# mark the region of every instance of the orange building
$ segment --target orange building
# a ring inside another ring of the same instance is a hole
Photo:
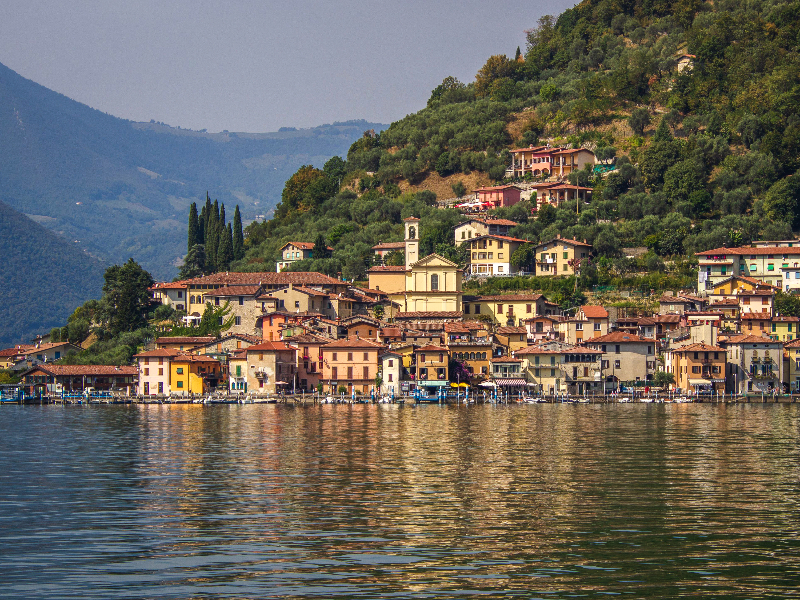
[[[379,343],[365,339],[343,339],[334,341],[321,347],[320,351],[322,355],[322,382],[330,393],[336,394],[341,387],[347,388],[347,394],[358,393],[368,393],[374,387],[379,365],[378,355],[383,352],[384,347]]]

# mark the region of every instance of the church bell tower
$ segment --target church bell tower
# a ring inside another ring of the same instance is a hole
[[[405,228],[405,265],[407,269],[413,264],[419,260],[419,227],[420,219],[412,216],[404,220]]]

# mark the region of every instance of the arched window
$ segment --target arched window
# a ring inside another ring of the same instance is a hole
[[[409,239],[415,239],[416,234],[415,227],[411,226],[410,228],[409,226]]]
[[[469,354],[470,360],[474,360],[475,358],[475,354],[474,352],[470,352]]]
[[[431,275],[430,286],[430,290],[433,291],[438,291],[439,278],[438,274],[433,274]]]

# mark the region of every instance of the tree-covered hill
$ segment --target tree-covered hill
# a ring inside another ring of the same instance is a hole
[[[717,246],[741,244],[756,239],[785,239],[800,227],[800,8],[798,0],[725,0],[706,3],[698,0],[587,0],[555,17],[545,17],[530,25],[526,47],[514,57],[491,56],[469,84],[447,77],[432,93],[426,107],[394,123],[378,136],[363,136],[351,146],[338,179],[347,185],[341,191],[326,172],[316,173],[307,187],[288,184],[274,221],[251,229],[250,249],[242,265],[273,264],[280,243],[290,238],[312,241],[322,233],[335,248],[330,268],[341,267],[355,277],[370,261],[369,246],[379,241],[394,241],[401,238],[400,219],[413,212],[428,211],[428,249],[445,242],[444,230],[458,215],[416,205],[421,198],[414,194],[445,182],[457,185],[467,174],[503,181],[511,148],[540,143],[590,148],[617,168],[607,177],[584,171],[571,176],[573,182],[594,187],[591,204],[566,206],[528,219],[521,208],[513,216],[523,221],[513,234],[533,240],[552,238],[557,233],[591,241],[601,257],[596,269],[622,274],[631,268],[620,252],[623,247],[648,246],[651,269],[665,269],[663,258],[684,255]]]
[[[203,201],[207,193],[230,206],[240,205],[245,222],[270,213],[278,201],[284,181],[302,164],[322,164],[333,155],[341,154],[367,129],[379,130],[384,126],[362,121],[338,123],[305,130],[291,129],[265,134],[193,132],[154,123],[134,123],[97,111],[43,87],[0,65],[0,189],[7,204],[70,240],[76,239],[93,253],[114,262],[123,262],[132,256],[159,278],[173,278],[177,271],[176,264],[185,253],[184,214],[192,201]]]
[[[17,342],[28,341],[35,335],[46,333],[53,327],[62,325],[75,308],[90,298],[99,297],[103,283],[103,264],[83,251],[80,245],[65,240],[19,213],[0,201],[0,282],[0,347],[6,347]]]

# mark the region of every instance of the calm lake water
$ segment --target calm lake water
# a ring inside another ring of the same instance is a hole
[[[471,596],[539,598],[596,598],[615,594],[630,598],[783,598],[800,596],[800,405],[543,405],[455,407],[351,406],[149,406],[1,407],[0,416],[0,595],[4,598],[445,598]]]

